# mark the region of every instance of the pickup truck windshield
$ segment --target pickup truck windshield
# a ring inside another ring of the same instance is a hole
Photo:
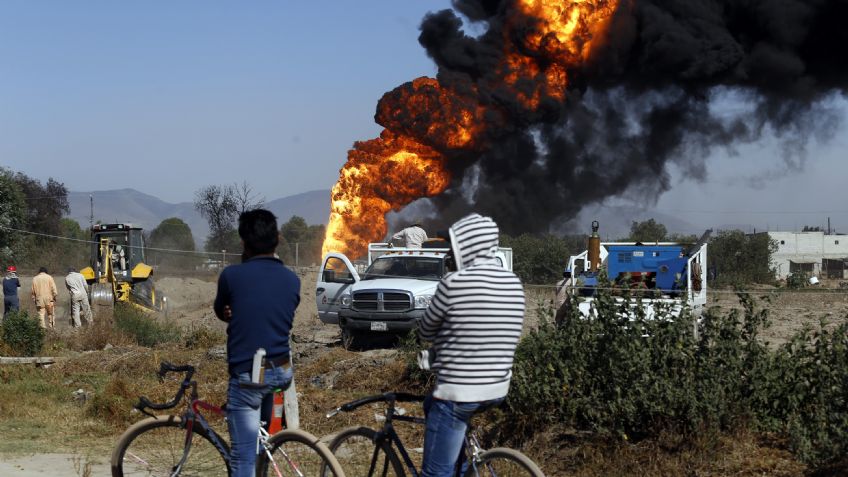
[[[368,280],[393,277],[399,277],[429,280],[439,280],[442,276],[444,272],[443,259],[439,257],[432,257],[390,256],[384,256],[375,260],[365,272],[362,280]]]

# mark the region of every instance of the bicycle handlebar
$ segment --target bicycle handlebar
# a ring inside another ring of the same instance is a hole
[[[165,375],[170,372],[185,373],[183,380],[174,398],[167,402],[160,404],[154,403],[144,396],[139,396],[139,401],[134,407],[143,413],[145,409],[162,410],[173,408],[181,401],[187,388],[191,386],[193,375],[196,369],[191,365],[174,365],[168,362],[162,362],[157,375],[160,381],[164,380]]]
[[[383,401],[389,403],[393,407],[395,402],[424,402],[424,396],[400,392],[389,392],[381,394],[369,396],[343,404],[335,409],[327,413],[326,417],[330,418],[341,412],[349,412],[363,405],[375,402]]]

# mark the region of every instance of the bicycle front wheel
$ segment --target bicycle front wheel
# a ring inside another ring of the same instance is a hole
[[[477,462],[469,466],[464,477],[544,477],[544,473],[541,470],[533,461],[523,454],[515,450],[506,448],[494,448],[483,453]]]
[[[148,476],[153,477],[169,477],[183,457],[186,441],[186,430],[180,417],[176,416],[160,416],[146,419],[138,422],[129,428],[120,438],[111,456],[112,477]],[[189,454],[179,474],[184,477],[198,476],[229,477],[230,471],[227,462],[210,437],[203,429],[194,426]],[[229,452],[226,443],[220,442],[224,452]]]
[[[313,435],[301,430],[283,430],[270,437],[267,443],[267,449],[263,449],[257,459],[256,474],[259,477],[345,477],[344,472],[328,447]]]
[[[328,446],[344,470],[349,477],[401,477],[405,475],[403,465],[390,443],[384,442],[378,445],[375,441],[376,431],[366,427],[352,427],[340,431]]]

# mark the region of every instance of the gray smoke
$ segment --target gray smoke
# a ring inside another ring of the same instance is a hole
[[[848,30],[848,0],[622,0],[602,47],[578,70],[569,71],[570,82],[563,102],[549,97],[533,112],[522,106],[518,93],[534,90],[532,84],[519,84],[517,89],[503,88],[496,67],[504,56],[505,21],[509,17],[512,31],[534,28],[534,19],[517,17],[511,1],[454,0],[454,9],[430,14],[422,22],[419,41],[437,65],[439,84],[468,96],[500,114],[487,118],[486,135],[473,153],[440,149],[448,156],[455,180],[447,191],[431,201],[447,223],[472,209],[494,217],[506,233],[549,230],[551,223],[574,217],[585,205],[623,194],[654,199],[671,187],[668,165],[675,162],[695,180],[706,177],[705,160],[714,149],[755,141],[770,133],[780,138],[787,164],[798,165],[809,137],[827,140],[839,118],[827,105],[834,95],[844,95],[848,86]],[[464,33],[462,17],[488,26],[485,33],[475,38]],[[402,117],[391,128],[415,134],[412,125],[405,129]]]

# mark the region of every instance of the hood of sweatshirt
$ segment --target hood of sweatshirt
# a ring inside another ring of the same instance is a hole
[[[450,227],[449,232],[451,240],[451,245],[458,271],[474,265],[497,263],[496,253],[499,245],[499,230],[496,223],[490,218],[475,213],[462,218]]]

